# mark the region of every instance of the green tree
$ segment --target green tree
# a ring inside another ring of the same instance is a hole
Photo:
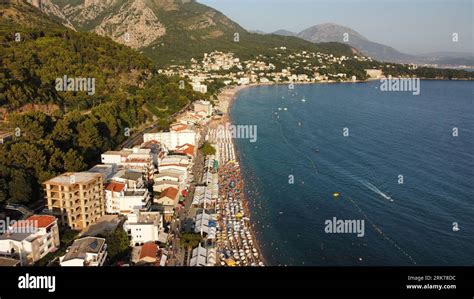
[[[192,233],[185,233],[181,235],[180,242],[180,246],[188,249],[197,247],[202,240],[202,238],[200,234]]]
[[[50,117],[39,111],[35,111],[33,112],[29,112],[25,114],[17,114],[13,116],[11,120],[13,127],[20,129],[21,138],[30,141],[35,141],[40,139],[44,137],[46,132],[49,128],[51,123]]]
[[[0,204],[1,204],[6,202],[8,189],[7,188],[7,183],[5,177],[4,177],[0,175]]]
[[[200,149],[205,156],[210,155],[214,155],[216,152],[215,148],[208,142],[206,142],[208,141],[204,142]]]
[[[64,118],[66,119],[61,119],[57,121],[54,127],[53,131],[51,135],[51,138],[62,146],[66,146],[71,143],[74,139],[74,131],[70,128],[71,122],[69,118]]]
[[[84,170],[87,166],[84,162],[83,158],[79,154],[76,150],[72,149],[70,149],[64,156],[63,158],[65,171],[70,172],[76,172]]]
[[[63,153],[59,150],[57,148],[51,156],[49,160],[49,165],[48,163],[49,168],[54,170],[57,172],[63,172],[64,170],[64,166]]]
[[[92,148],[93,149],[100,149],[102,146],[102,139],[96,126],[95,122],[91,119],[87,119],[78,125],[78,145],[84,149]]]
[[[124,257],[130,253],[130,240],[125,230],[121,228],[117,228],[112,232],[108,233],[105,238],[106,238],[108,256],[111,262],[113,263]]]
[[[12,172],[11,179],[8,186],[10,199],[9,202],[14,203],[29,203],[32,199],[32,195],[33,187],[32,189],[33,182],[27,174],[22,171],[17,170]]]
[[[46,165],[46,156],[44,152],[41,148],[34,144],[30,143],[21,142],[12,144],[9,154],[9,162],[14,165],[19,169],[33,169],[36,176],[39,177],[40,173],[45,169]]]

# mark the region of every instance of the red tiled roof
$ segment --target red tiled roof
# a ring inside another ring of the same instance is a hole
[[[145,243],[142,247],[140,255],[140,259],[147,257],[155,258],[156,259],[157,257],[158,247],[155,243],[151,242],[147,242],[149,243]]]
[[[170,187],[163,190],[160,195],[160,198],[167,197],[168,197],[172,199],[176,199],[176,198],[178,194],[178,189],[171,187]]]
[[[187,144],[182,145],[178,147],[177,148],[177,152],[184,153],[191,156],[194,156],[194,146],[190,144],[187,143]]]
[[[177,132],[182,131],[187,129],[187,125],[185,124],[179,124],[175,125],[171,127],[172,129],[173,130]]]
[[[33,215],[26,219],[29,221],[34,221],[37,223],[37,227],[40,228],[45,228],[52,224],[56,221],[56,217],[49,215]]]
[[[110,182],[110,183],[106,185],[106,190],[114,192],[120,192],[124,189],[126,185],[122,183],[114,182]]]
[[[20,226],[18,227],[27,226],[31,226],[37,228],[45,228],[53,224],[56,220],[57,219],[53,216],[49,215],[32,215],[25,220],[21,220],[16,222],[12,227],[15,227]]]

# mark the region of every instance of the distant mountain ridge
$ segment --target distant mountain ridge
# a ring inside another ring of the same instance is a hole
[[[383,61],[398,62],[407,63],[415,60],[415,56],[402,53],[391,47],[373,42],[369,40],[361,34],[351,28],[331,23],[325,23],[310,27],[298,33],[294,33],[286,30],[279,30],[272,33],[274,34],[288,36],[295,36],[314,43],[327,42],[336,42],[345,43],[360,50],[363,53],[375,59]]]
[[[310,27],[298,33],[294,33],[286,30],[279,30],[272,33],[284,36],[295,36],[315,43],[326,42],[336,42],[345,43],[360,50],[363,53],[373,58],[381,61],[401,63],[424,63],[444,65],[466,65],[474,66],[474,55],[468,53],[444,52],[432,53],[424,55],[412,55],[403,53],[389,46],[371,41],[358,32],[348,27],[332,23],[325,23]]]
[[[249,32],[217,10],[192,0],[29,0],[29,2],[45,13],[53,17],[64,25],[77,31],[85,31],[92,32],[108,37],[117,42],[138,50],[157,63],[164,65],[180,64],[189,62],[191,58],[202,57],[204,53],[215,51],[234,52],[239,58],[251,58],[258,54],[271,54],[271,50],[281,46],[286,47],[290,50],[304,50],[325,52],[337,55],[350,55],[358,51],[349,45],[340,43],[315,44],[292,36],[266,35]]]
[[[278,30],[272,33],[273,34],[285,36],[297,36],[297,34],[293,32],[286,30],[281,29],[279,30]]]

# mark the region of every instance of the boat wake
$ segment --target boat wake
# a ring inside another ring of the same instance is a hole
[[[383,198],[388,200],[393,201],[393,198],[390,196],[386,194],[379,189],[375,186],[369,182],[364,180],[360,180],[361,183],[370,190],[377,194],[378,194],[383,197]]]

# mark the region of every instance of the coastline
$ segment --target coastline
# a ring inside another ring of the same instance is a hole
[[[227,87],[221,91],[218,95],[219,103],[219,108],[223,113],[222,118],[211,124],[211,128],[215,126],[224,125],[227,123],[232,123],[230,115],[230,108],[238,93],[243,90],[251,87],[258,86],[261,84],[248,84],[250,85]],[[257,250],[259,258],[263,263],[263,265],[268,266],[267,261],[264,256],[255,230],[255,227],[251,221],[252,217],[252,214],[249,207],[249,201],[245,193],[245,178],[240,170],[239,173],[239,178],[241,183],[242,205],[244,213],[249,219],[249,227],[251,238],[253,241],[253,247]],[[231,145],[235,153],[238,153],[234,140],[231,139]],[[236,162],[240,163],[238,155],[236,155]],[[239,169],[241,169],[239,164]]]
[[[223,125],[227,123],[234,124],[230,114],[230,110],[240,92],[246,89],[261,86],[266,86],[289,85],[288,81],[287,83],[253,83],[245,85],[241,85],[227,86],[220,91],[217,97],[218,99],[218,105],[215,106],[223,113],[222,118],[212,123],[216,126]],[[245,196],[245,192],[242,192],[243,196],[243,205],[245,213],[250,219],[250,229],[253,241],[254,241],[254,246],[258,251],[260,258],[267,267],[267,260],[263,254],[262,248],[257,236],[256,227],[252,221],[253,220],[248,198]],[[335,82],[337,81],[321,82],[293,82],[294,85],[321,84],[350,83],[354,84],[357,83],[369,83],[375,81],[379,81],[384,78],[371,78],[363,81],[343,81]],[[231,140],[232,146],[236,154],[236,159],[240,164],[240,156],[234,140]],[[246,179],[243,172],[240,172],[240,176],[242,183],[242,190],[245,190],[245,185]],[[436,81],[451,81],[453,80],[433,79],[421,79],[419,80]],[[458,79],[453,81],[459,81]]]

